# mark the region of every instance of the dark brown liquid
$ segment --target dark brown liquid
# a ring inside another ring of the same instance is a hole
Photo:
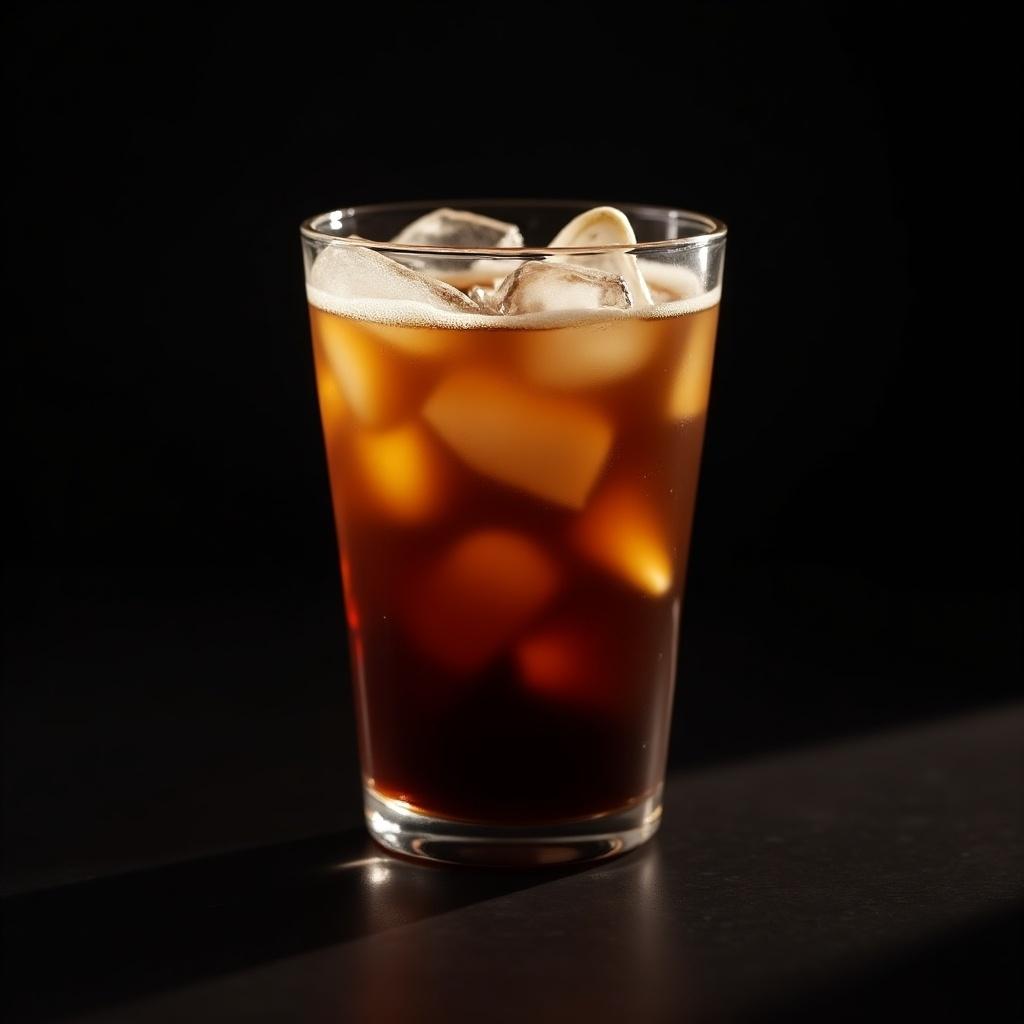
[[[547,330],[463,330],[369,324],[311,308],[316,366],[351,633],[364,775],[377,791],[431,815],[510,824],[573,818],[621,809],[645,798],[658,786],[664,770],[673,683],[678,616],[698,473],[718,307],[665,319],[633,319]]]

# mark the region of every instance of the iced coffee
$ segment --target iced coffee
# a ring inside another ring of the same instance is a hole
[[[370,830],[397,851],[455,861],[542,863],[617,852],[644,839],[656,827],[671,715],[680,611],[714,352],[724,231],[715,221],[704,233],[644,244],[625,212],[606,206],[580,210],[548,238],[532,238],[509,210],[437,209],[420,213],[382,242],[337,215],[337,233],[307,231],[307,287],[319,399],[342,568]]]

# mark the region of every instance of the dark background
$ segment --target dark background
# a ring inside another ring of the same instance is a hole
[[[635,10],[614,22],[582,7],[575,35],[561,14],[512,6],[432,8],[416,18],[391,8],[318,20],[299,7],[262,16],[251,7],[188,17],[41,3],[6,17],[7,207],[7,403],[10,442],[6,576],[5,826],[11,886],[36,885],[97,871],[333,831],[358,819],[358,782],[335,549],[313,385],[296,226],[304,216],[337,206],[385,199],[509,194],[661,202],[712,212],[730,223],[724,308],[689,583],[672,763],[690,766],[996,703],[1014,696],[1019,665],[1017,452],[1019,303],[1015,80],[1009,33],[976,14],[908,18],[860,6],[691,4],[670,16]]]

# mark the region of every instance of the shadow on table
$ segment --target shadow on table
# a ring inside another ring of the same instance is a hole
[[[359,829],[348,832],[16,896],[4,901],[4,1003],[21,1020],[45,1020],[110,1004],[378,932],[537,885],[572,872],[568,869],[508,873],[480,870],[450,872],[385,856]]]
[[[738,1017],[738,1021],[760,1022],[785,1021],[789,1024],[809,1024],[826,1020],[833,1024],[879,1020],[925,1020],[930,1022],[982,1020],[1007,1021],[1024,1019],[1024,958],[1024,908],[1017,906],[972,922],[935,939],[908,947],[902,954],[877,967],[854,972],[828,985]]]

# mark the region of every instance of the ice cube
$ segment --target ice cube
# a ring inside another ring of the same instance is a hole
[[[482,369],[459,370],[444,378],[424,405],[423,415],[439,435],[464,462],[482,475],[571,509],[582,508],[606,460],[614,434],[612,423],[602,411],[579,400],[539,395],[494,372]]]
[[[366,332],[360,324],[346,318],[311,307],[311,316],[314,338],[319,345],[327,368],[344,398],[345,404],[362,424],[373,427],[383,426],[403,416],[411,401],[410,374],[399,365],[399,357]]]
[[[352,245],[329,245],[314,260],[309,276],[309,288],[338,303],[361,299],[416,302],[433,308],[454,312],[480,312],[476,304],[455,287],[397,262],[371,249]]]
[[[410,590],[405,620],[414,642],[447,670],[466,673],[479,670],[503,650],[553,597],[560,584],[559,568],[542,547],[524,535],[505,529],[484,529],[471,533],[454,543]]]
[[[425,359],[436,360],[458,356],[471,347],[471,336],[465,331],[442,326],[387,324],[363,321],[361,325],[366,333],[407,355]],[[477,313],[488,311],[478,308]]]
[[[600,566],[651,596],[661,596],[671,589],[673,578],[672,559],[665,530],[649,500],[631,483],[618,481],[602,488],[573,529],[573,539],[577,549]]]
[[[520,341],[519,353],[524,372],[530,379],[546,387],[570,389],[606,384],[637,372],[647,363],[657,342],[657,322],[638,319],[620,319],[590,325],[585,332],[574,328],[516,332]]]
[[[500,314],[513,315],[559,311],[596,310],[604,308],[628,309],[632,303],[630,293],[622,277],[587,267],[549,261],[527,261],[504,280],[494,296],[494,307]]]
[[[489,288],[482,285],[473,285],[468,292],[468,296],[483,309],[489,312],[496,312],[495,303],[496,288]]]
[[[703,414],[707,408],[712,372],[717,322],[717,306],[682,318],[689,328],[682,344],[682,351],[671,383],[667,412],[670,420],[687,420]]]
[[[527,689],[547,697],[576,700],[595,696],[606,688],[607,661],[598,649],[602,639],[597,630],[563,617],[556,622],[543,624],[526,635],[516,646],[515,658],[520,677]]]
[[[651,291],[653,301],[657,303],[693,298],[704,292],[700,276],[688,267],[646,258],[640,258],[638,264],[641,272]]]
[[[314,354],[317,388],[323,428],[326,438],[340,437],[347,418],[347,404],[335,375],[327,362],[322,344],[318,342],[314,347]]]
[[[486,248],[523,247],[523,236],[516,225],[466,211],[444,208],[439,208],[419,218],[408,225],[391,241],[395,244],[403,244],[473,249]]]
[[[635,245],[637,241],[635,233],[627,217],[615,207],[603,206],[585,211],[566,224],[550,242],[551,248],[565,248],[613,245]],[[551,258],[560,262],[595,268],[622,278],[628,286],[634,307],[652,304],[651,294],[635,256],[622,252],[611,252],[587,256],[570,255]]]
[[[450,258],[437,257],[421,258],[405,254],[396,254],[395,258],[410,266],[416,266],[426,270],[437,278],[469,295],[475,285],[487,289],[495,289],[504,278],[514,271],[524,262],[520,259],[506,258],[483,258],[475,260],[454,257]]]
[[[355,457],[361,471],[366,493],[376,508],[400,522],[413,523],[431,518],[443,509],[448,495],[450,481],[435,443],[420,424],[410,423],[386,431],[374,432],[361,432],[355,436],[354,447]]]
[[[674,293],[655,284],[649,283],[653,304],[661,304],[671,302],[678,298]]]

